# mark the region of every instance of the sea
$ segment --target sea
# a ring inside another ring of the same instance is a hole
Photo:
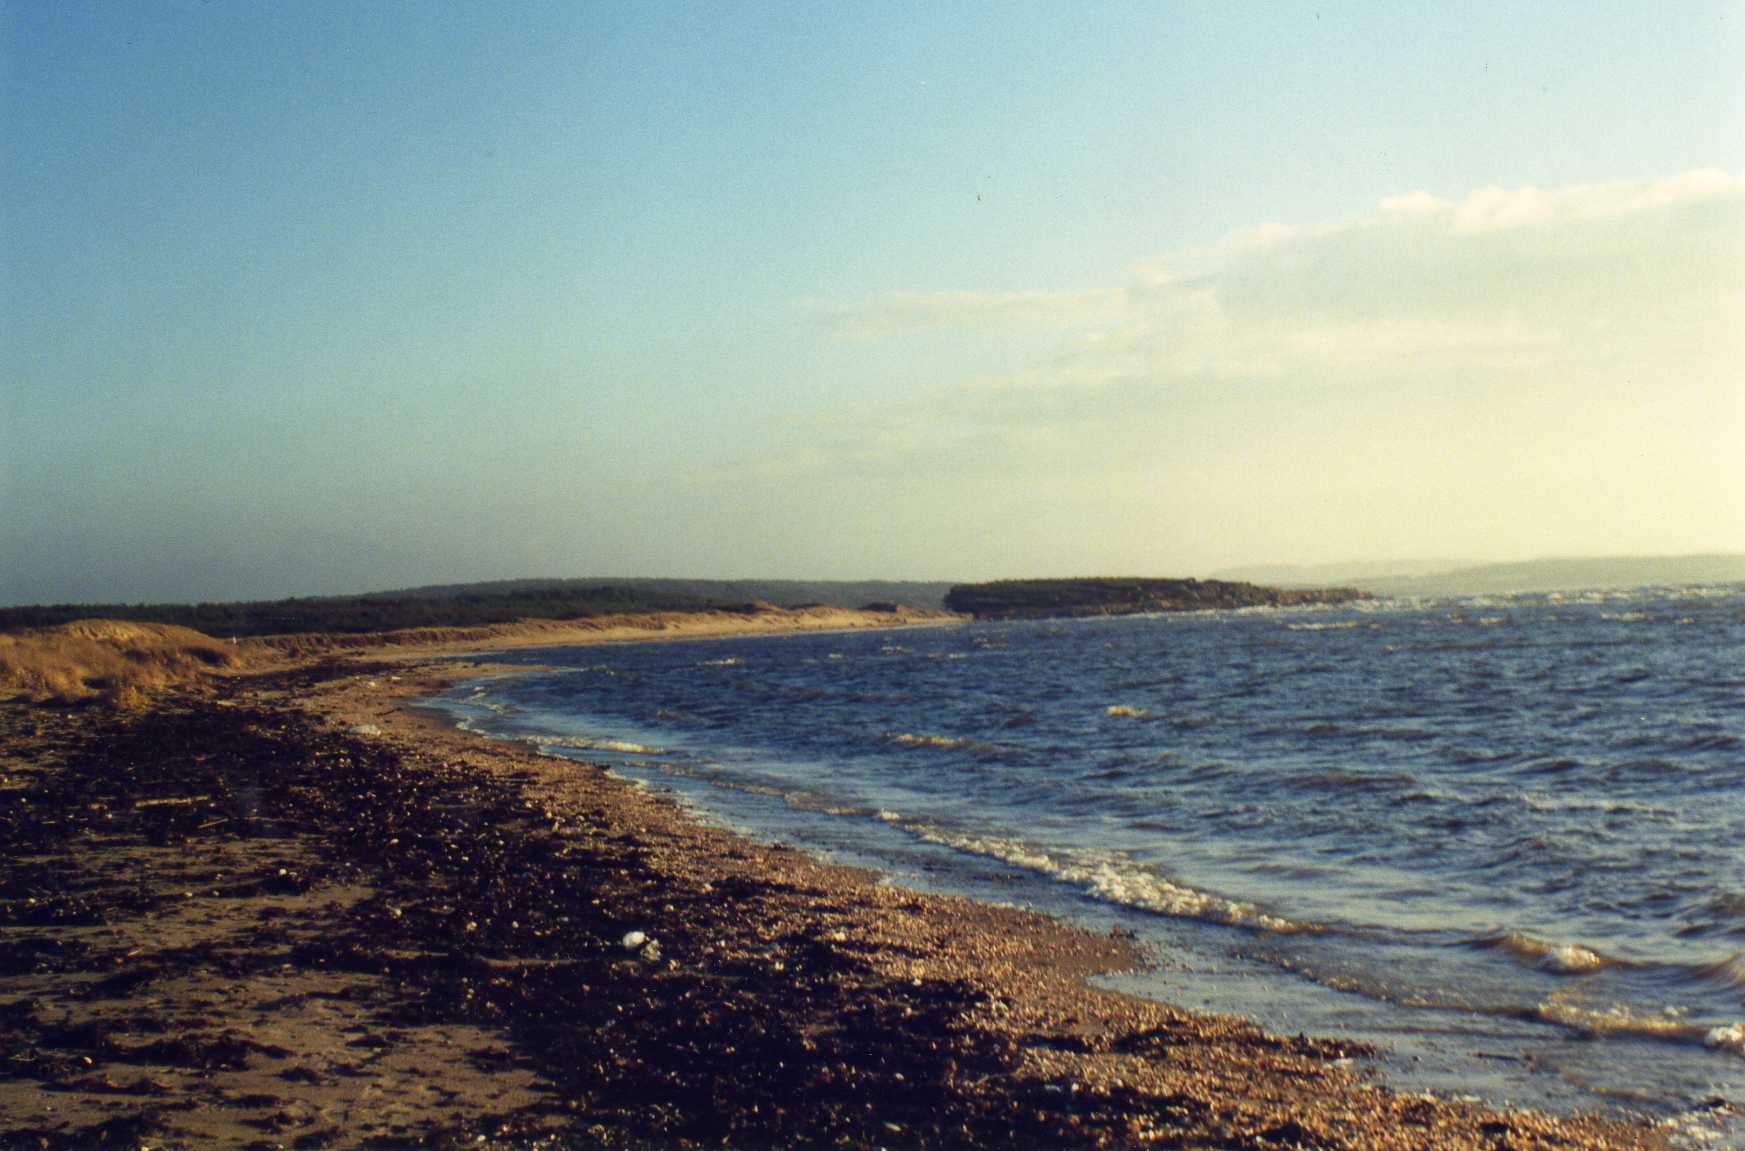
[[[1041,909],[1099,931],[1133,932],[1154,957],[1154,968],[1103,982],[1190,1008],[1242,1014],[1273,1032],[1351,1037],[1381,1050],[1370,1072],[1398,1089],[1560,1112],[1594,1110],[1648,1115],[1690,1145],[1745,1145],[1745,585],[953,625],[911,629],[541,649],[492,657],[529,670],[465,682],[439,701],[467,728],[591,764],[671,794],[705,820],[881,872],[886,883]]]

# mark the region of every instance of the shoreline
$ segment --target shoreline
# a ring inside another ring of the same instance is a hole
[[[475,627],[421,628],[382,633],[317,633],[262,637],[241,642],[257,660],[278,658],[294,660],[343,655],[377,659],[418,659],[530,648],[602,644],[680,641],[967,625],[971,618],[951,612],[904,608],[888,611],[826,607],[780,608],[760,605],[755,611],[720,610],[618,614],[567,620],[529,620]]]
[[[341,1146],[431,1138],[506,1147],[737,1145],[986,1146],[1646,1147],[1663,1145],[1655,1131],[1628,1123],[1494,1110],[1397,1093],[1364,1079],[1360,1048],[1339,1041],[1272,1037],[1242,1019],[1201,1015],[1085,984],[1087,977],[1141,965],[1135,945],[1031,912],[883,886],[878,877],[702,824],[671,800],[590,766],[458,729],[419,701],[488,667],[488,647],[473,646],[477,664],[431,663],[447,651],[362,651],[269,673],[235,673],[135,718],[92,723],[5,704],[8,794],[119,762],[172,727],[195,778],[106,798],[99,827],[87,791],[69,784],[71,840],[41,834],[8,870],[0,1010],[38,1054],[0,1095],[0,1146],[70,1146],[101,1123],[131,1122],[156,1145],[282,1145]],[[167,1018],[157,1040],[189,1031],[181,1011],[243,1049],[186,1081],[167,1068],[130,1082],[147,1035],[124,1039],[104,1021],[138,1019],[145,1006]],[[59,874],[69,897],[103,904],[93,923],[67,923],[17,906]],[[240,742],[266,739],[297,781],[278,790],[246,775],[259,754],[224,760]],[[167,887],[137,909],[120,896],[122,879],[155,850]],[[258,873],[255,886],[228,890],[224,876]],[[197,893],[189,871],[223,873]]]

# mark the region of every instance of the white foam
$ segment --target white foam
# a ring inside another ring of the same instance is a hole
[[[883,737],[886,742],[906,747],[921,747],[935,749],[958,749],[976,746],[972,739],[925,734],[896,733],[886,732]]]
[[[1581,944],[1547,942],[1519,932],[1508,932],[1476,940],[1480,946],[1500,950],[1533,963],[1538,969],[1557,974],[1587,974],[1623,964]]]
[[[1565,974],[1586,973],[1602,969],[1608,964],[1597,952],[1575,944],[1562,944],[1548,950],[1539,962],[1544,970]]]
[[[1714,1027],[1707,1031],[1703,1039],[1704,1045],[1712,1049],[1728,1051],[1745,1057],[1745,1024],[1734,1023],[1730,1025]]]
[[[525,741],[542,748],[557,747],[579,750],[608,751],[626,754],[655,756],[668,754],[665,749],[623,740],[599,740],[582,737],[536,735],[525,737]]]
[[[1110,705],[1105,710],[1105,714],[1111,717],[1146,718],[1151,714],[1147,708],[1122,705]]]
[[[1745,1056],[1745,1025],[1737,1024],[1706,1028],[1702,1025],[1685,1022],[1675,1013],[1645,1014],[1619,1003],[1600,1010],[1581,1007],[1555,996],[1535,1008],[1534,1013],[1539,1019],[1594,1037],[1639,1037],[1667,1041],[1699,1044],[1710,1049]]]
[[[919,822],[894,819],[881,811],[880,818],[899,823],[918,838],[957,850],[989,857],[1081,886],[1090,894],[1107,901],[1168,916],[1288,934],[1316,930],[1312,925],[1302,924],[1266,912],[1252,904],[1201,891],[1170,881],[1118,853],[1078,850],[1057,851],[1005,837],[956,832]]]

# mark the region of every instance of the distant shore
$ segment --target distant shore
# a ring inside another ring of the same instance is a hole
[[[677,640],[952,625],[968,622],[966,617],[950,612],[893,606],[887,610],[817,606],[787,608],[755,604],[755,610],[718,609],[613,614],[573,620],[526,620],[473,627],[434,627],[355,635],[322,634],[269,637],[244,642],[258,649],[300,657],[353,651],[376,658],[430,657],[479,651],[520,649],[532,647]]]
[[[875,877],[697,824],[666,798],[590,767],[454,730],[419,705],[431,693],[486,670],[489,650],[550,644],[945,622],[941,617],[850,619],[820,611],[781,630],[749,619],[526,627],[362,645],[260,647],[250,667],[190,682],[134,712],[6,704],[0,716],[0,834],[5,835],[0,1007],[15,1052],[0,1088],[0,1147],[112,1145],[205,1146],[804,1146],[1625,1148],[1662,1145],[1654,1131],[1620,1124],[1485,1109],[1395,1093],[1366,1080],[1362,1051],[1334,1040],[1274,1037],[1239,1019],[1203,1016],[1085,985],[1084,978],[1145,962],[1131,943],[1016,910],[892,889]]]

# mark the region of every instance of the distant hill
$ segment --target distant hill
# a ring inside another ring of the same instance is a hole
[[[1218,571],[1217,578],[1252,582],[1287,588],[1350,586],[1384,597],[1443,598],[1476,595],[1736,583],[1745,582],[1745,553],[1663,557],[1556,558],[1517,562],[1482,564],[1443,559],[1300,565],[1256,565]]]
[[[0,608],[0,630],[53,626],[83,619],[127,620],[188,627],[215,637],[310,633],[360,633],[418,627],[467,627],[534,619],[571,620],[610,614],[662,611],[755,610],[759,602],[788,607],[816,604],[839,607],[860,607],[874,604],[939,610],[949,585],[883,581],[732,581],[633,579],[626,580],[538,579],[435,586],[343,596],[226,603],[174,604],[69,604]]]
[[[1620,589],[1639,587],[1745,583],[1745,553],[1672,557],[1627,557],[1580,559],[1545,559],[1515,563],[1478,565],[1428,574],[1353,579],[1352,585],[1382,597],[1439,598],[1478,595]]]
[[[1073,617],[1348,602],[1368,597],[1362,592],[1351,589],[1279,589],[1214,579],[1100,578],[1013,580],[953,586],[944,601],[950,610],[974,615],[977,619],[1014,619]]]

